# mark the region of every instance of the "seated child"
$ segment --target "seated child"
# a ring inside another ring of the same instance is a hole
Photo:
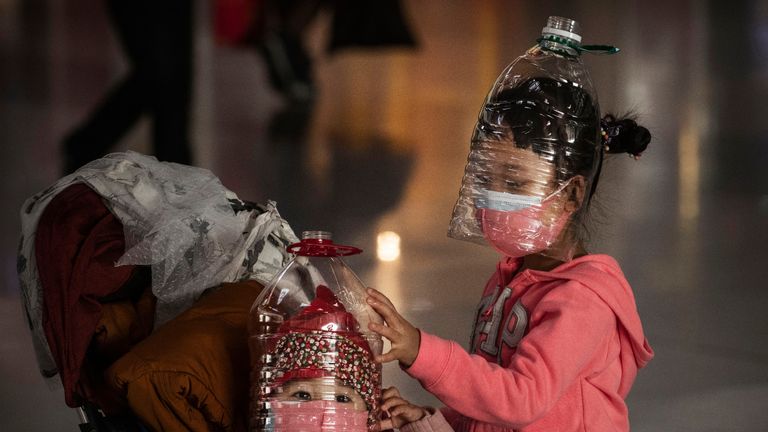
[[[276,377],[273,382],[274,389],[268,400],[269,416],[274,428],[267,430],[296,432],[328,430],[350,432],[364,432],[377,421],[376,416],[380,394],[380,366],[374,362],[372,351],[364,336],[358,332],[359,324],[353,315],[349,313],[328,288],[320,286],[314,301],[297,315],[282,324],[277,334],[281,336],[269,352],[276,357],[275,365]]]

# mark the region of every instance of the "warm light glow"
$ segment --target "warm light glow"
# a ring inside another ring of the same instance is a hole
[[[683,227],[689,227],[696,222],[699,216],[700,206],[699,198],[700,192],[700,140],[698,129],[692,125],[693,121],[686,121],[680,131],[678,152],[679,166],[679,211],[680,221]]]
[[[379,260],[384,261],[394,261],[398,259],[400,255],[400,237],[397,233],[390,231],[385,231],[378,234],[377,239],[377,255]]]

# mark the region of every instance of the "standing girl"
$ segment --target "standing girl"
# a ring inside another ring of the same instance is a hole
[[[371,324],[370,329],[391,340],[392,349],[377,359],[382,362],[397,360],[406,371],[447,406],[439,411],[415,406],[402,399],[395,388],[385,390],[382,410],[389,410],[390,418],[381,423],[382,428],[400,427],[405,431],[453,430],[458,431],[629,431],[626,397],[639,370],[654,356],[644,336],[632,291],[617,263],[612,257],[587,252],[584,218],[596,188],[605,153],[628,153],[637,159],[650,141],[650,133],[632,120],[600,116],[595,91],[579,56],[582,51],[618,51],[610,47],[583,46],[576,21],[550,16],[539,43],[503,70],[485,101],[476,126],[459,197],[453,213],[449,234],[453,238],[487,243],[503,255],[482,293],[468,353],[457,344],[417,329],[400,316],[386,296],[372,289],[368,301],[384,318],[387,326]]]

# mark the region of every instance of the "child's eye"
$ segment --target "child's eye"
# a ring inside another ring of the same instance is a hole
[[[310,393],[305,391],[298,391],[290,395],[294,398],[301,400],[308,401],[312,400],[312,397]]]
[[[341,394],[337,395],[336,396],[336,401],[342,403],[348,403],[352,402],[351,398],[349,396]]]

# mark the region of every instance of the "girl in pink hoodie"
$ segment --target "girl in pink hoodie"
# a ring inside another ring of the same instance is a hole
[[[447,406],[439,410],[415,406],[402,398],[394,387],[384,391],[382,409],[391,416],[380,424],[383,429],[398,427],[405,431],[599,431],[629,431],[629,420],[625,399],[638,372],[654,355],[645,338],[632,291],[616,261],[611,256],[587,253],[583,220],[596,187],[605,153],[627,153],[637,158],[651,140],[648,131],[630,119],[601,118],[591,83],[581,75],[569,79],[537,72],[525,78],[515,74],[514,63],[500,77],[481,110],[449,236],[471,240],[480,238],[503,255],[483,290],[476,317],[469,353],[456,343],[415,328],[401,316],[383,293],[370,289],[368,301],[384,318],[387,326],[371,324],[370,329],[391,340],[391,350],[378,358],[379,362],[399,361],[402,368]],[[541,53],[529,51],[526,55],[535,58]]]

